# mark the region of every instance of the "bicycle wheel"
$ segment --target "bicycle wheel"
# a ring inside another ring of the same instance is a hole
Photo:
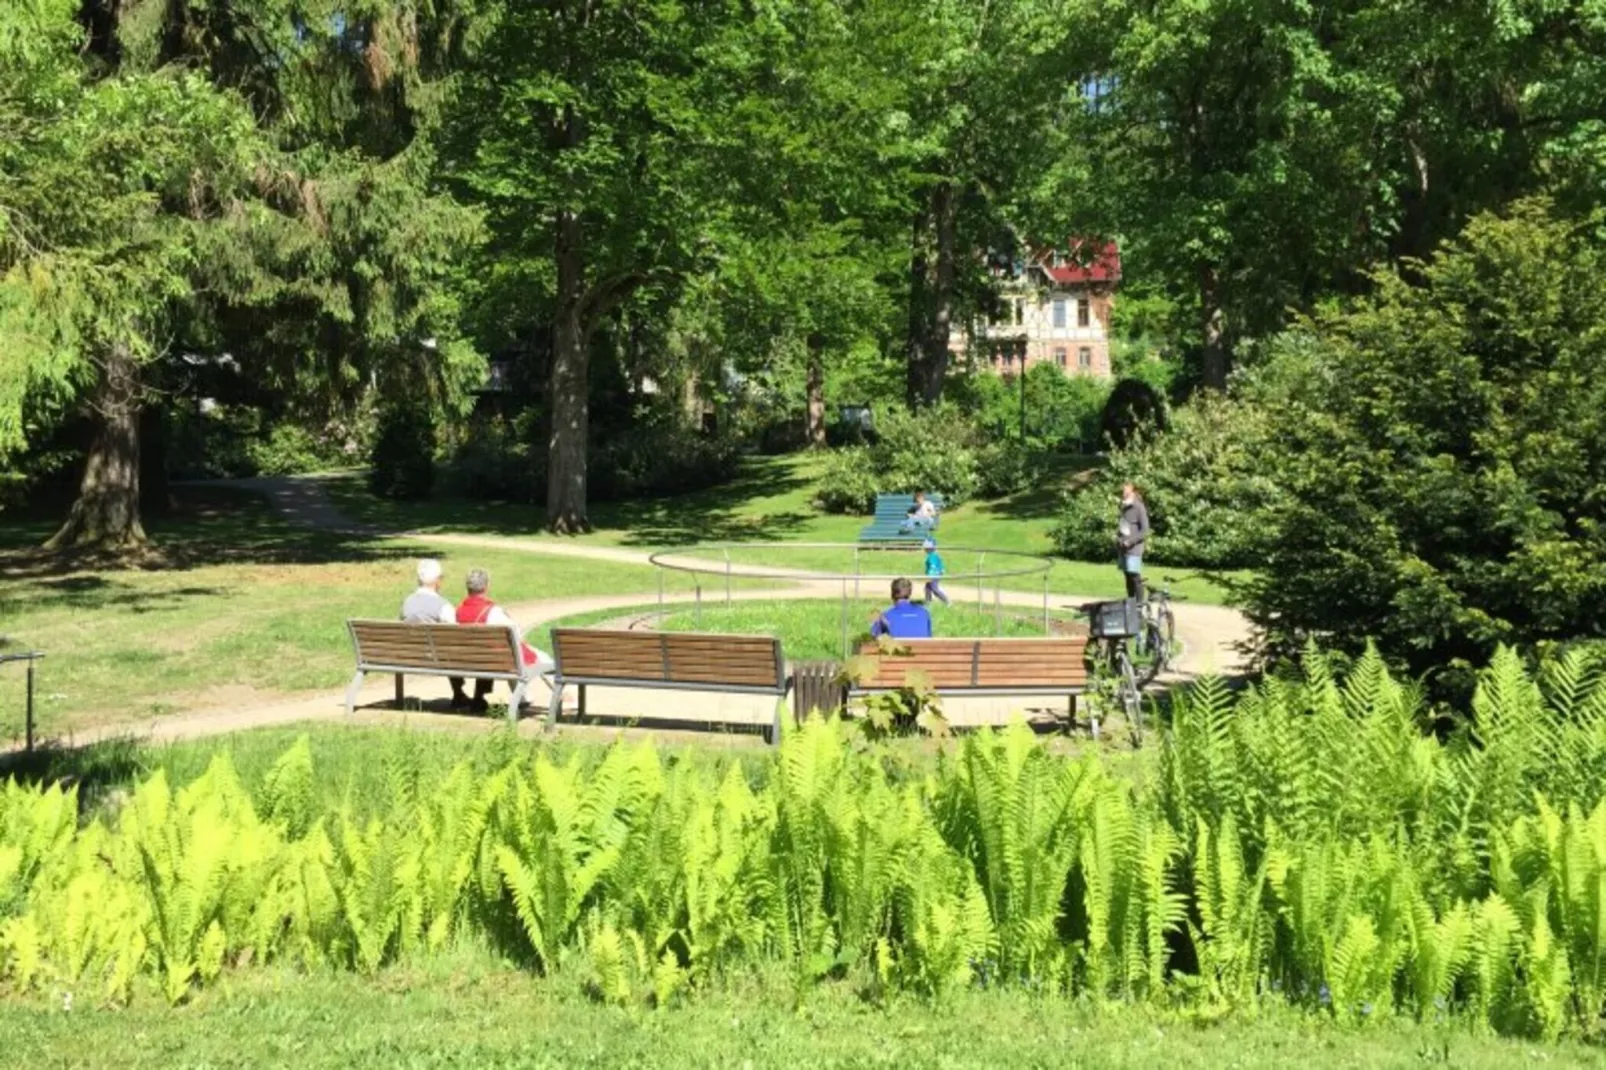
[[[1168,648],[1158,623],[1153,620],[1145,620],[1140,634],[1129,641],[1129,656],[1136,683],[1141,689],[1152,681],[1165,669]]]
[[[1143,734],[1141,689],[1137,681],[1133,666],[1124,649],[1117,652],[1117,676],[1118,698],[1128,723],[1129,736],[1135,749],[1141,746]]]

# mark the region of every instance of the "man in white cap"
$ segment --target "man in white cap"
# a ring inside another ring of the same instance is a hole
[[[417,576],[419,587],[404,600],[401,610],[402,620],[409,623],[433,623],[456,624],[456,613],[454,605],[439,592],[442,582],[442,567],[437,559],[421,559],[417,565]],[[463,678],[452,677],[448,679],[452,692],[452,708],[457,709],[469,708],[471,701],[465,691]]]

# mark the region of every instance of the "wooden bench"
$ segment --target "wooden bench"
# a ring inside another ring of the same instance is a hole
[[[587,686],[599,686],[765,695],[776,696],[775,719],[763,729],[766,741],[777,745],[780,733],[780,703],[791,688],[779,640],[771,637],[711,634],[562,628],[551,631],[555,667],[548,727],[556,724],[566,686],[578,687],[578,715],[585,716]]]
[[[508,720],[513,721],[536,672],[523,664],[518,634],[510,627],[487,625],[460,625],[355,619],[346,621],[356,655],[356,672],[346,692],[346,711],[351,714],[366,673],[395,673],[396,682],[396,702],[399,707],[404,697],[404,677],[411,674],[509,681],[514,686],[508,707]]]
[[[909,512],[914,507],[913,494],[883,494],[877,496],[873,522],[860,531],[858,542],[893,545],[919,544],[929,535],[934,533],[940,525],[943,500],[941,495],[929,493],[926,496],[938,510],[938,515],[930,526],[904,530],[909,522]]]
[[[910,675],[919,673],[937,694],[959,697],[1062,695],[1068,699],[1068,717],[1074,724],[1077,696],[1088,691],[1089,672],[1086,660],[1088,639],[1083,636],[1030,638],[941,638],[891,641],[890,653],[872,639],[859,647],[858,678],[850,686],[849,695],[895,690],[910,686]]]

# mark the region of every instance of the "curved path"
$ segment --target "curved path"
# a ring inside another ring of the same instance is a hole
[[[555,541],[488,536],[385,531],[350,521],[329,499],[316,477],[266,477],[218,482],[263,494],[282,515],[297,523],[326,530],[382,537],[426,537],[433,543],[522,551],[550,556],[648,565],[648,551]],[[283,697],[258,704],[178,714],[147,721],[108,724],[74,734],[68,742],[75,744],[122,736],[161,741],[195,738],[259,727],[344,718],[342,693],[335,691]],[[1251,633],[1243,616],[1230,608],[1183,603],[1175,606],[1182,656],[1166,683],[1184,683],[1203,674],[1234,674],[1240,670],[1240,649]],[[759,724],[768,719],[768,708],[745,696],[693,695],[652,691],[652,708],[667,719],[752,721]],[[373,707],[391,698],[392,682],[386,677],[363,688],[355,722],[405,725],[427,729],[491,730],[506,722],[496,718],[455,716],[433,710],[426,715]],[[509,613],[528,631],[567,617],[613,609],[625,610],[657,601],[655,592],[642,594],[561,598],[508,605]],[[803,570],[735,566],[731,573],[777,579],[776,587],[732,591],[734,600],[761,600],[777,597],[834,599],[840,597],[840,582]],[[439,706],[448,694],[445,680],[417,676],[408,680],[408,695]],[[600,713],[629,717],[642,692],[616,692],[612,701],[591,703]],[[1041,608],[1041,594],[1004,591],[997,594],[1005,605]],[[694,730],[684,734],[701,742],[751,740],[755,737]],[[564,725],[564,732],[611,738],[626,730]],[[974,589],[954,581],[946,585],[956,601],[977,596]],[[1095,599],[1052,594],[1060,608]],[[538,733],[539,721],[527,716],[519,725],[521,735]],[[550,695],[539,686],[530,703],[543,709]],[[690,595],[665,596],[665,604],[690,604]]]

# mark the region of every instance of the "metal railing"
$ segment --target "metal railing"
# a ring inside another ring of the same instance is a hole
[[[749,579],[841,584],[842,651],[846,657],[849,627],[849,581],[853,584],[852,600],[861,599],[863,580],[886,582],[905,577],[919,582],[924,578],[907,570],[888,572],[864,571],[866,553],[878,556],[894,553],[920,553],[918,547],[868,547],[857,543],[791,542],[702,544],[664,549],[648,556],[658,570],[658,605],[660,620],[665,611],[665,575],[672,571],[693,577],[695,627],[702,627],[703,577],[712,577],[723,582],[726,607],[731,604],[734,579]],[[1055,563],[1052,558],[1032,553],[947,544],[941,548],[944,554],[975,555],[975,569],[947,572],[941,579],[975,586],[977,613],[985,612],[985,585],[993,585],[993,611],[995,631],[1001,633],[1003,616],[1000,580],[1037,576],[1042,578],[1042,618],[1045,635],[1051,628],[1049,574]],[[755,552],[771,557],[798,550],[852,550],[854,571],[830,571],[741,562],[732,558],[732,553]],[[1004,567],[989,566],[988,559],[1004,559]]]

